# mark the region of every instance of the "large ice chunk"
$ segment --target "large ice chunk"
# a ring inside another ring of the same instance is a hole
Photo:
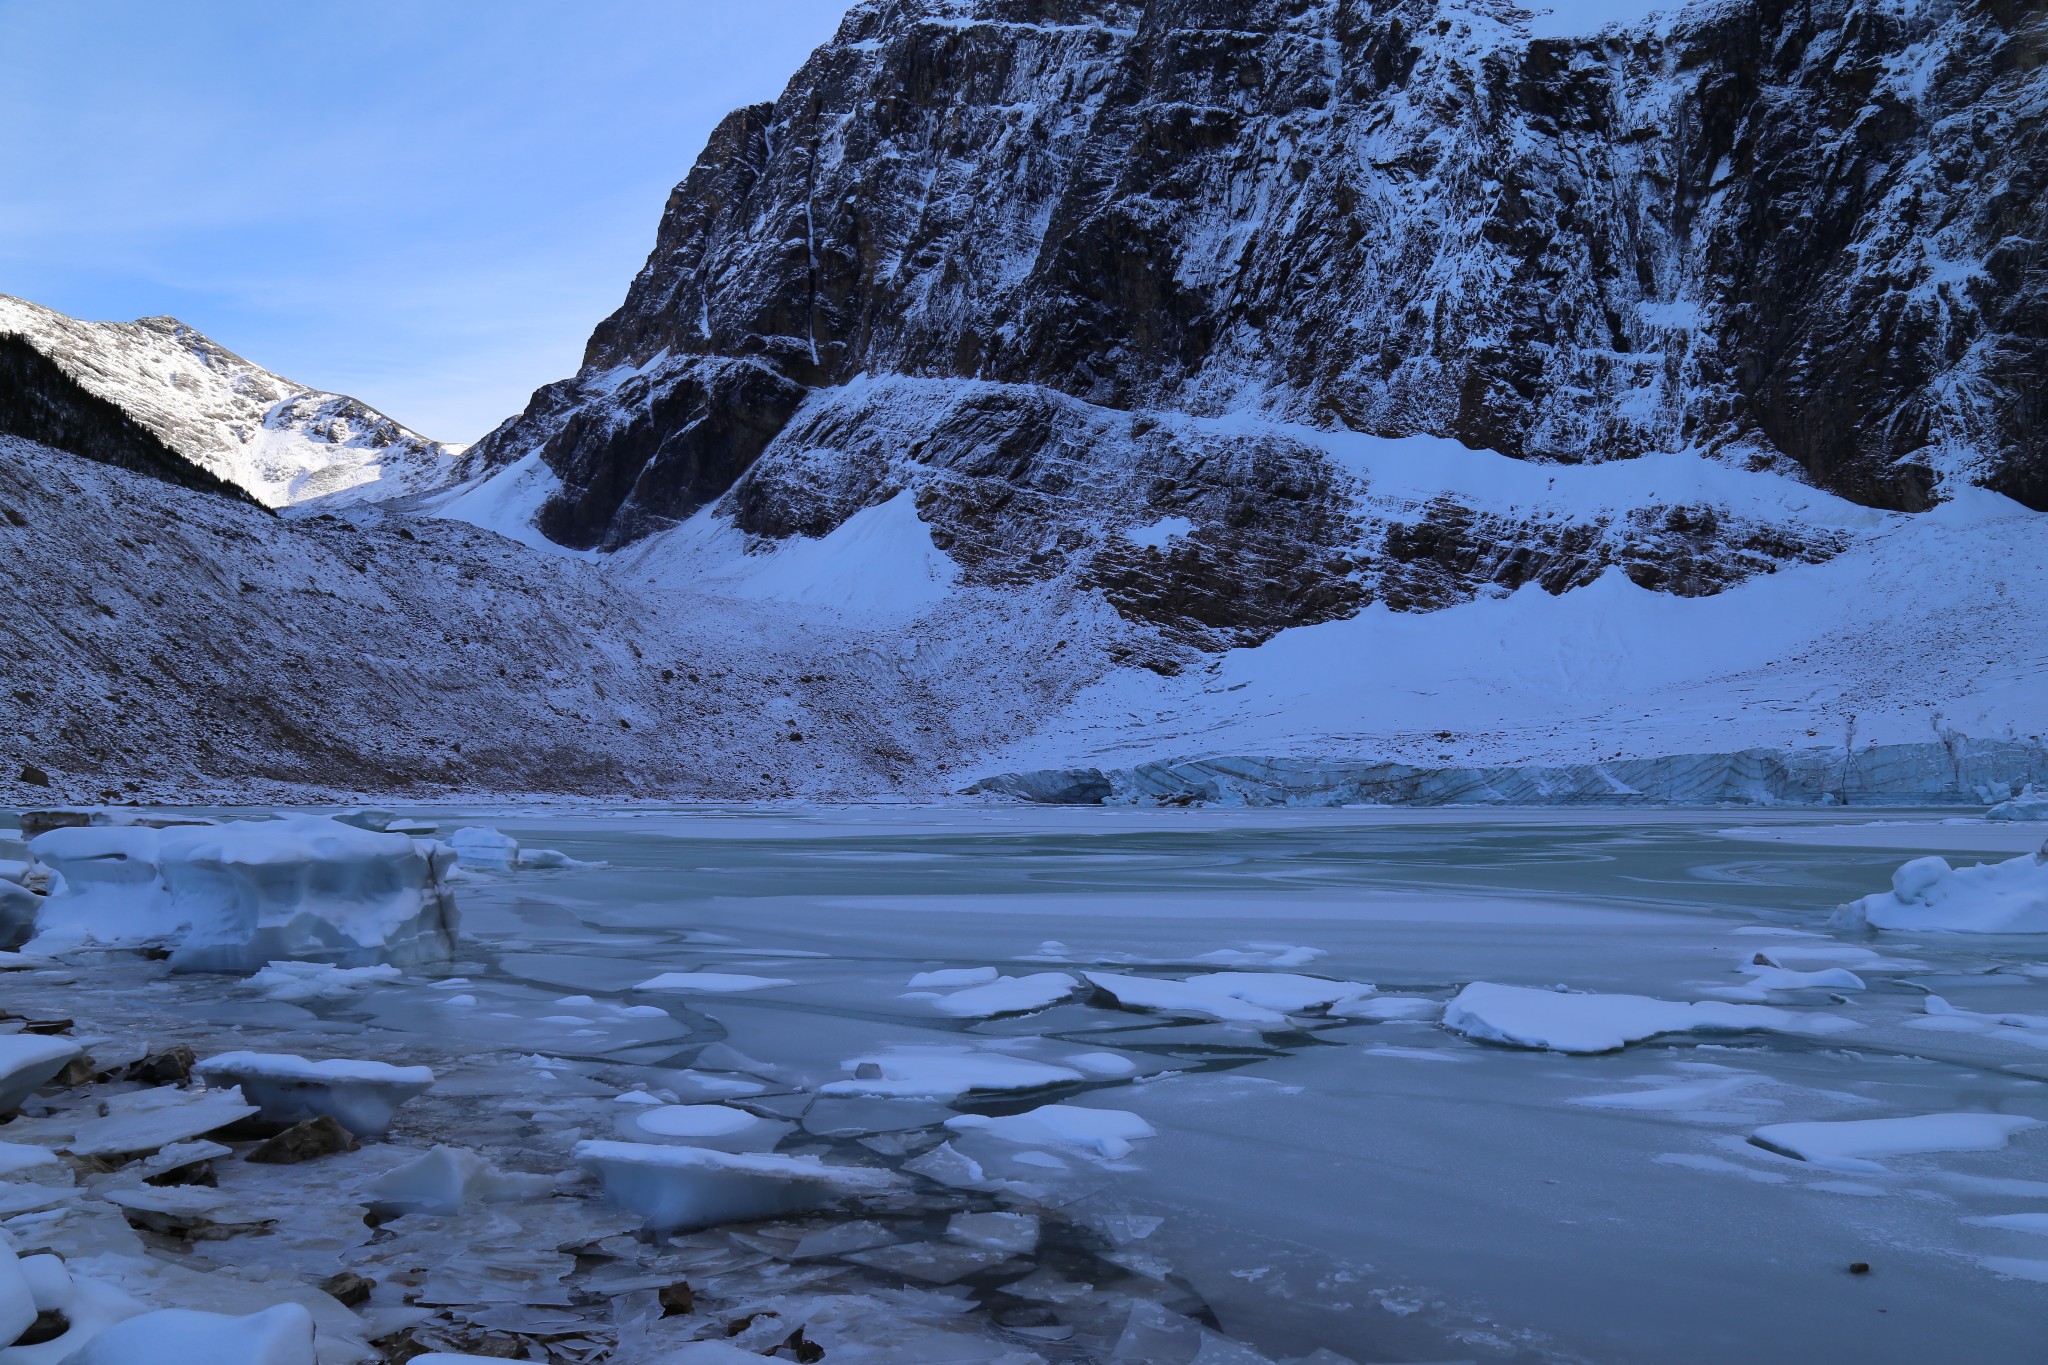
[[[576,1144],[575,1159],[600,1177],[611,1200],[643,1218],[650,1230],[677,1230],[764,1219],[861,1196],[885,1193],[901,1186],[901,1178],[884,1170],[827,1166],[814,1157],[719,1152],[704,1148],[593,1140]]]
[[[106,1328],[69,1360],[69,1365],[232,1365],[316,1365],[313,1318],[305,1307],[289,1302],[243,1317],[179,1309],[152,1311]]]
[[[1993,1151],[2003,1148],[2014,1134],[2043,1126],[2040,1120],[2022,1116],[1985,1113],[1943,1113],[1896,1118],[1782,1123],[1759,1127],[1749,1140],[1756,1145],[1787,1156],[1837,1170],[1878,1171],[1884,1169],[1873,1158],[1941,1152]]]
[[[2048,790],[2038,789],[2030,784],[2018,795],[1994,805],[1986,812],[1986,818],[1999,821],[2048,821]]]
[[[1254,1024],[1269,1028],[1289,1027],[1291,1015],[1317,1012],[1373,994],[1375,986],[1285,973],[1228,972],[1204,974],[1182,980],[1089,972],[1086,979],[1126,1008]]]
[[[37,1089],[48,1082],[83,1050],[75,1043],[63,1038],[29,1034],[0,1035],[0,1117],[12,1114]]]
[[[503,1172],[473,1151],[441,1145],[414,1161],[387,1172],[364,1185],[360,1195],[376,1209],[392,1212],[454,1214],[474,1203],[513,1203],[544,1197],[553,1190],[553,1181],[546,1176]]]
[[[213,1082],[239,1086],[246,1099],[257,1106],[266,1120],[288,1124],[324,1116],[333,1118],[354,1136],[380,1137],[387,1131],[398,1107],[432,1087],[435,1073],[425,1066],[394,1066],[373,1061],[338,1059],[311,1061],[296,1055],[240,1051],[217,1055],[199,1063],[196,1069]]]
[[[1003,1116],[962,1115],[946,1120],[946,1127],[960,1133],[978,1131],[1012,1144],[1027,1146],[1066,1146],[1083,1148],[1109,1159],[1119,1159],[1131,1153],[1133,1141],[1156,1137],[1156,1131],[1142,1116],[1126,1111],[1053,1104],[1019,1114]]]
[[[462,866],[510,869],[518,865],[520,858],[520,846],[516,840],[491,827],[469,827],[455,830],[447,839]]]
[[[246,1103],[239,1089],[216,1091],[182,1090],[166,1086],[113,1097],[103,1103],[104,1114],[79,1125],[67,1148],[74,1156],[116,1158],[154,1152],[166,1146],[194,1139],[258,1114],[257,1108]]]
[[[1017,977],[1003,976],[953,992],[934,1001],[933,1006],[938,1012],[952,1017],[984,1019],[1041,1010],[1068,998],[1079,987],[1075,978],[1065,973],[1049,972]]]
[[[444,846],[400,835],[370,832],[321,817],[156,830],[136,827],[58,829],[36,838],[30,851],[54,873],[52,892],[37,915],[38,947],[45,950],[72,944],[167,944],[177,969],[253,972],[276,960],[318,960],[344,966],[441,962],[453,956],[458,916],[447,878],[454,857]]]
[[[1823,1013],[1804,1013],[1768,1006],[1712,1002],[1684,1003],[1634,995],[1580,994],[1478,981],[1468,986],[1445,1006],[1443,1027],[1467,1037],[1517,1047],[1569,1053],[1607,1053],[1656,1036],[1684,1033],[1735,1033],[1757,1031],[1815,1034],[1837,1033],[1860,1027],[1852,1021]]]
[[[2048,933],[2048,850],[1999,862],[1956,869],[1939,856],[1914,859],[1894,871],[1892,891],[1868,896],[1839,908],[1830,923],[1836,927],[1972,933]]]
[[[820,1086],[819,1093],[826,1095],[856,1095],[880,1098],[950,1100],[971,1092],[1016,1092],[1084,1081],[1083,1072],[1070,1067],[966,1047],[933,1046],[895,1049],[851,1059],[842,1065],[852,1076]]]
[[[12,878],[0,877],[0,949],[11,950],[28,941],[34,933],[36,920],[44,899]]]

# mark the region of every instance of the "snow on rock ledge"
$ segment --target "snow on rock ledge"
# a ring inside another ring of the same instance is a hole
[[[381,1137],[387,1131],[399,1106],[429,1089],[435,1080],[433,1070],[423,1066],[399,1067],[373,1061],[334,1059],[315,1062],[296,1055],[237,1051],[216,1056],[199,1063],[196,1070],[214,1084],[238,1085],[249,1102],[257,1105],[266,1121],[288,1123],[330,1116],[353,1136]]]
[[[1839,1033],[1861,1026],[1835,1015],[1803,1013],[1773,1007],[1712,1002],[1685,1003],[1635,995],[1566,993],[1552,990],[1479,982],[1469,985],[1446,1005],[1442,1026],[1465,1037],[1515,1047],[1578,1054],[1608,1053],[1657,1036],[1686,1033],[1736,1033],[1758,1031],[1815,1034]]]
[[[1831,927],[1972,933],[2048,933],[2048,850],[1998,863],[1955,869],[1942,857],[1925,857],[1903,864],[1893,875],[1891,892],[1870,895],[1840,908],[1831,919]]]
[[[32,854],[52,871],[52,892],[36,914],[37,948],[45,952],[86,945],[169,944],[175,969],[253,972],[279,960],[317,960],[350,967],[385,963],[406,966],[445,961],[453,955],[459,915],[447,882],[454,856],[441,844],[363,830],[323,817],[192,828],[66,828],[41,835],[30,844]]]

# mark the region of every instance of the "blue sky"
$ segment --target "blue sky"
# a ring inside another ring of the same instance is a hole
[[[661,206],[726,111],[776,95],[812,49],[832,34],[846,0],[0,0],[0,291],[101,320],[173,313],[250,359],[303,383],[353,394],[435,438],[469,442],[524,405],[533,387],[574,371],[591,326],[616,306],[652,244]]]

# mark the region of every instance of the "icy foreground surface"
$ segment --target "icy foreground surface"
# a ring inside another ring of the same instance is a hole
[[[449,965],[326,981],[335,968],[231,980],[124,953],[75,952],[6,971],[7,1008],[33,1021],[69,1019],[100,1075],[182,1041],[202,1060],[259,1046],[219,1091],[117,1079],[39,1091],[0,1135],[0,1232],[29,1269],[101,1327],[163,1308],[241,1319],[288,1303],[312,1313],[321,1363],[376,1360],[373,1338],[491,1359],[533,1350],[619,1365],[768,1357],[800,1330],[834,1362],[1168,1365],[1472,1360],[1617,1365],[2030,1359],[2048,1293],[2040,1224],[2048,1204],[2048,954],[2030,937],[1830,930],[1834,907],[1883,890],[1898,867],[1937,854],[1957,866],[2031,853],[2036,832],[2011,822],[1833,814],[1425,812],[952,810],[461,813],[439,827],[487,825],[595,866],[465,880],[465,939]],[[432,1069],[435,1086],[405,1102],[385,1139],[295,1165],[263,1165],[233,1123],[254,1111],[264,1074],[373,1072],[362,1063]],[[636,989],[662,977],[747,977],[748,990]],[[318,1287],[346,1269],[374,1286],[352,1307]],[[209,1160],[217,1186],[142,1183]],[[682,1281],[695,1306],[665,1316],[660,1293]],[[968,1013],[938,1003],[994,986]]]
[[[397,834],[375,833],[323,818],[309,818],[178,828],[98,827],[53,830],[32,842],[32,852],[55,874],[50,897],[38,911],[36,945],[41,952],[84,944],[168,946],[173,964],[183,969],[254,972],[280,960],[316,960],[353,969],[379,963],[409,965],[446,961],[453,953],[458,913],[446,880],[453,858],[445,847]]]

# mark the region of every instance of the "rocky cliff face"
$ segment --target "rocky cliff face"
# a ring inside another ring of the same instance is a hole
[[[172,317],[147,318],[133,323],[88,323],[0,294],[0,337],[33,351],[86,396],[116,409],[178,456],[271,508],[325,499],[342,504],[430,491],[448,482],[455,472],[455,452],[412,432],[351,397],[305,388],[243,359]],[[14,433],[65,449],[78,449],[60,437],[23,429]]]
[[[1578,464],[1691,448],[1746,468],[1788,470],[1872,507],[1918,510],[1971,481],[2048,508],[2048,259],[2048,65],[2043,11],[2004,0],[1723,0],[1601,35],[1532,39],[1524,11],[1483,0],[865,0],[776,102],[733,113],[668,204],[655,248],[622,308],[593,335],[581,374],[544,390],[476,452],[485,467],[537,452],[562,482],[538,524],[564,545],[616,549],[712,504],[753,536],[817,535],[908,487],[939,542],[971,573],[995,581],[1063,576],[1174,632],[1235,641],[1349,612],[1367,600],[1423,609],[1532,579],[1562,589],[1616,564],[1645,586],[1709,593],[1752,572],[1831,553],[1829,538],[1796,525],[1743,524],[1712,507],[1648,503],[1601,517],[1498,518],[1455,496],[1388,501],[1320,449],[1313,433],[1432,434],[1527,461]],[[1193,523],[1170,545],[1150,549],[1123,534],[1168,517]]]

